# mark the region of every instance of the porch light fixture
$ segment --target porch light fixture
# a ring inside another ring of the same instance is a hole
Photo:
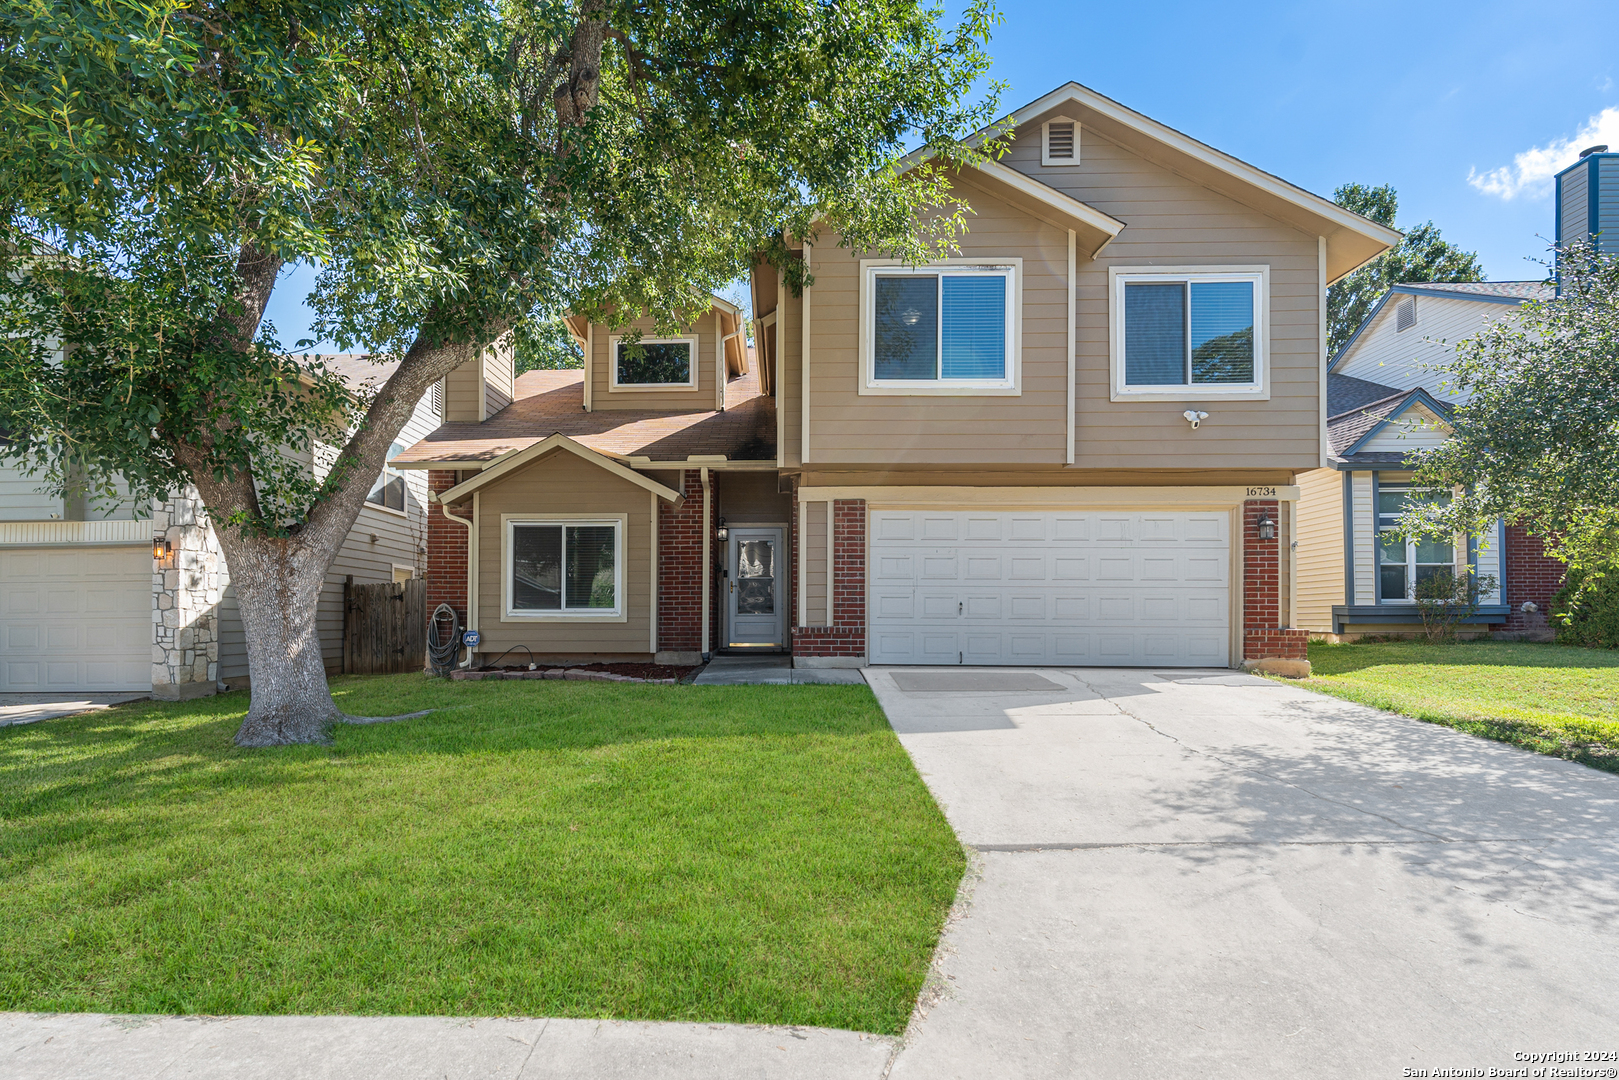
[[[716,531],[716,538],[720,543],[724,543],[728,542],[729,532],[724,516],[721,516]]]
[[[154,534],[152,545],[152,558],[163,568],[167,568],[172,558],[172,545],[164,534]]]
[[[1258,538],[1262,540],[1276,540],[1276,523],[1267,513],[1263,513],[1257,524],[1258,530]]]

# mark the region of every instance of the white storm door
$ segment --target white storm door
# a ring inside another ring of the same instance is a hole
[[[869,651],[872,664],[1225,667],[1230,657],[1230,514],[1225,511],[873,511],[870,516]]]

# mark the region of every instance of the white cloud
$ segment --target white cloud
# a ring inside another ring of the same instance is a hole
[[[1509,200],[1523,194],[1533,198],[1542,198],[1552,191],[1554,175],[1577,160],[1578,151],[1593,145],[1602,144],[1619,147],[1619,105],[1605,109],[1591,118],[1577,134],[1516,154],[1512,166],[1504,166],[1482,173],[1470,169],[1469,183],[1480,191]]]

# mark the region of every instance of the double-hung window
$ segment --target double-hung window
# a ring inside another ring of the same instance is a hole
[[[1268,268],[1170,271],[1112,271],[1113,361],[1114,400],[1139,398],[1163,400],[1228,397],[1263,398],[1266,394]]]
[[[510,519],[506,521],[506,612],[509,617],[549,617],[564,616],[611,617],[623,614],[623,520],[538,520]]]
[[[863,328],[863,393],[1016,393],[1018,384],[1017,340],[1018,274],[1017,265],[966,261],[925,267],[865,265]]]
[[[636,343],[621,337],[612,337],[609,341],[612,390],[671,390],[694,389],[697,385],[699,339],[695,337],[665,338],[643,337]]]
[[[1408,485],[1379,485],[1377,495],[1378,545],[1378,600],[1384,603],[1413,602],[1417,597],[1417,587],[1440,573],[1454,573],[1456,566],[1456,546],[1451,540],[1426,537],[1410,541],[1392,532],[1400,517],[1408,508],[1425,504],[1444,504],[1450,501],[1449,493],[1435,489],[1413,488]]]

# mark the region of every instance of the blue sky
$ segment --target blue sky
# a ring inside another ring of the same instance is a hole
[[[1619,4],[1502,2],[1250,3],[1117,2],[1085,5],[1051,0],[1001,0],[1005,20],[990,45],[994,78],[1011,84],[1001,103],[1009,111],[1072,79],[1215,147],[1325,196],[1343,182],[1392,183],[1399,192],[1401,226],[1432,219],[1450,240],[1480,253],[1489,278],[1503,280],[1541,276],[1527,258],[1541,255],[1554,225],[1548,176],[1588,144],[1607,141],[1619,151]],[[287,346],[306,333],[309,319],[302,303],[314,276],[302,268],[282,280],[268,310]]]

